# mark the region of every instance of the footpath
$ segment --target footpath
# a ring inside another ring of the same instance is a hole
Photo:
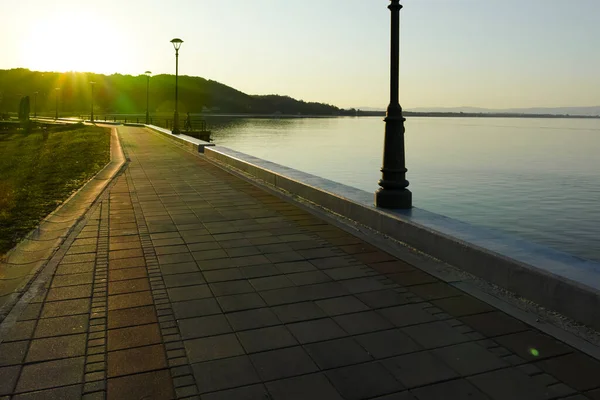
[[[174,145],[171,141],[142,127],[118,127],[128,165],[61,247],[62,259],[47,266],[0,327],[0,400],[65,399],[187,399],[218,400],[349,399],[412,400],[457,399],[527,400],[544,399],[600,399],[600,362],[464,293],[352,235]]]

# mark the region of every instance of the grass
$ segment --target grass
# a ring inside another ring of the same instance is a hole
[[[29,232],[37,226],[41,220],[56,208],[108,163],[110,156],[110,131],[104,128],[80,126],[76,130],[47,133],[0,133],[0,255],[5,253]]]

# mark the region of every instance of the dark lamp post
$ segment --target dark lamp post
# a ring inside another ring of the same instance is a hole
[[[91,83],[90,81],[91,89],[91,116],[90,120],[92,124],[94,121],[94,87],[96,83],[97,82],[92,81]]]
[[[174,120],[172,134],[180,134],[179,124],[178,103],[178,52],[183,42],[180,38],[175,38],[171,40],[171,42],[176,52],[176,68],[175,101],[175,105]]]
[[[55,98],[55,111],[56,109],[55,115],[55,119],[58,119],[58,99],[60,88],[56,87],[58,88],[55,88],[56,97]]]
[[[148,126],[150,120],[149,115],[149,84],[151,73],[151,71],[145,71],[145,75],[147,76],[147,95],[146,114],[146,123]]]
[[[405,129],[404,125],[405,119],[402,113],[402,109],[399,102],[399,13],[402,6],[398,0],[390,0],[391,4],[387,7],[391,10],[391,42],[390,91],[390,100],[385,119],[385,134],[383,156],[382,177],[378,183],[380,187],[375,194],[375,205],[382,208],[401,209],[408,209],[412,207],[412,194],[407,188],[410,183],[406,180],[405,153],[404,137]]]

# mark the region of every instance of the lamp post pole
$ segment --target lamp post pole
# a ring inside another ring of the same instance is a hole
[[[410,183],[406,180],[405,153],[404,137],[405,129],[404,125],[405,119],[402,113],[402,109],[399,103],[399,13],[402,6],[398,0],[390,0],[391,4],[387,7],[391,10],[391,44],[390,53],[391,57],[390,76],[390,102],[386,112],[385,125],[385,134],[383,156],[382,177],[378,183],[380,187],[375,194],[375,206],[385,208],[408,209],[412,207],[412,194],[407,188]]]
[[[180,134],[179,124],[178,103],[178,52],[180,47],[183,42],[180,38],[176,38],[171,40],[176,52],[176,74],[175,97],[175,105],[174,120],[172,134]]]
[[[90,81],[91,89],[91,116],[90,120],[92,124],[94,121],[94,87],[96,82],[92,81],[91,83]]]
[[[151,71],[145,71],[145,75],[147,76],[147,96],[146,115],[146,123],[148,126],[150,120],[149,115],[149,83],[150,79]]]
[[[34,92],[34,118],[37,118],[37,99],[38,91]]]
[[[56,109],[55,116],[55,120],[59,119],[58,118],[58,99],[60,88],[56,87],[58,88],[55,88],[55,94],[56,92],[55,101],[55,111]]]

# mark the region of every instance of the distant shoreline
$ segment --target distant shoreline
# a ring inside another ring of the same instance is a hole
[[[492,113],[466,113],[444,112],[418,112],[404,111],[403,114],[406,117],[435,117],[472,118],[515,118],[570,119],[600,119],[600,116],[571,115],[539,114]],[[258,114],[214,113],[204,113],[192,114],[203,117],[217,117],[262,118],[320,118],[343,117],[357,117],[374,116],[385,117],[386,113],[377,111],[360,111],[354,115],[347,114],[335,115],[314,115],[274,114]]]

